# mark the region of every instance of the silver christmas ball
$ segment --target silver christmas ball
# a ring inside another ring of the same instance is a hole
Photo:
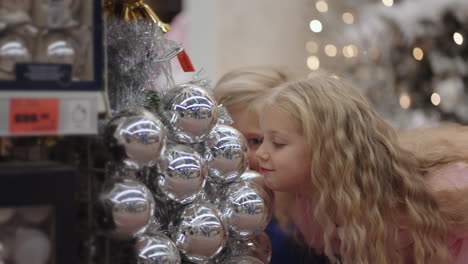
[[[181,263],[181,260],[179,252],[176,246],[165,234],[159,233],[160,234],[144,235],[139,237],[135,245],[135,249],[137,254],[137,264],[177,264]]]
[[[186,204],[194,201],[200,193],[204,187],[207,173],[204,161],[200,155],[196,151],[185,145],[173,145],[168,147],[158,164],[158,175],[156,178],[154,183],[159,191],[163,193],[164,197],[182,204]]]
[[[49,237],[45,233],[38,229],[28,228],[22,228],[22,227],[16,230],[16,234],[14,240],[14,250],[13,255],[14,263],[23,264],[47,264],[52,254],[53,246]]]
[[[251,239],[245,241],[239,240],[234,241],[231,251],[233,256],[251,256],[256,258],[260,260],[265,264],[271,263],[270,262],[272,254],[272,247],[270,239],[266,233],[263,232]]]
[[[164,150],[166,139],[166,131],[161,121],[153,114],[145,110],[139,110],[135,111],[127,112],[118,115],[109,122],[106,128],[104,139],[108,141],[108,145],[116,161],[121,162],[126,166],[138,169],[144,166],[152,166],[156,164]]]
[[[247,170],[240,176],[240,180],[246,181],[250,181],[255,183],[261,186],[267,190],[267,191],[271,191],[271,190],[267,188],[264,182],[264,175],[256,171],[251,170]]]
[[[247,142],[244,136],[238,131],[232,127],[224,125],[217,125],[210,134],[206,142],[207,151],[205,157],[208,167],[208,172],[209,180],[219,183],[227,183],[232,182],[239,178],[241,174],[245,171],[248,165],[248,151]]]
[[[175,140],[181,143],[195,143],[204,141],[218,121],[218,107],[216,102],[210,94],[206,90],[199,86],[194,84],[183,84],[170,90],[163,96],[161,104],[161,110],[168,125],[172,131],[172,135]]]
[[[274,192],[265,185],[264,180],[264,175],[256,171],[251,170],[247,170],[240,176],[240,180],[243,181],[251,182],[261,187],[267,192],[270,197],[271,201],[275,202],[274,201],[275,197]]]
[[[44,50],[47,60],[48,63],[55,63],[68,64],[75,65],[79,55],[78,56],[77,44],[69,37],[65,35],[59,33],[57,34],[50,35]]]
[[[26,41],[18,37],[13,35],[9,36],[8,35],[3,37],[0,41],[0,70],[11,73],[15,72],[14,71],[16,63],[29,62],[32,60],[32,56],[31,52],[27,46]]]
[[[197,263],[204,263],[215,257],[223,248],[226,242],[227,236],[227,230],[217,209],[213,206],[209,204],[199,203],[194,203],[187,206],[183,211],[178,222],[175,225],[175,231],[172,235],[172,239],[175,243],[181,252],[189,261]]]
[[[121,239],[130,239],[143,233],[152,222],[155,209],[155,202],[151,193],[143,184],[135,180],[122,178],[117,178],[105,183],[97,201],[97,208],[98,222],[101,228],[109,232],[114,237]]]
[[[238,257],[233,257],[225,261],[224,264],[262,264],[264,263],[260,260],[254,257],[250,256],[236,256]]]
[[[224,219],[229,228],[230,236],[237,239],[244,240],[252,238],[262,232],[268,224],[272,215],[273,201],[268,193],[260,186],[254,183],[246,182],[234,182],[225,189],[223,191],[221,202],[219,205]]]

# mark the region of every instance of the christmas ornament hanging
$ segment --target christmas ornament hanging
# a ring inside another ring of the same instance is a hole
[[[153,215],[155,208],[155,202],[151,193],[142,183],[132,179],[116,178],[105,183],[97,201],[97,221],[101,228],[108,232],[114,237],[121,239],[130,239],[144,233],[153,220]]]
[[[198,153],[189,147],[184,145],[172,145],[167,148],[164,155],[158,163],[158,174],[153,183],[157,189],[157,193],[161,191],[164,196],[164,200],[168,199],[179,203],[186,204],[194,201],[200,193],[205,185],[206,173],[206,168],[204,162]]]
[[[232,243],[231,247],[231,251],[233,256],[249,256],[254,257],[260,260],[265,264],[270,263],[272,253],[272,249],[271,240],[265,232],[263,232],[251,239],[244,241],[240,240],[236,240]]]
[[[144,235],[139,237],[136,243],[135,248],[137,255],[137,264],[158,264],[162,263],[167,264],[177,264],[181,263],[181,260],[179,252],[176,246],[166,235],[159,233],[160,234]]]
[[[225,189],[223,191],[222,197],[218,202],[222,216],[229,228],[230,236],[242,240],[250,239],[259,234],[265,229],[270,220],[272,215],[273,201],[268,193],[261,187],[254,183],[246,182],[236,182],[231,184]]]
[[[217,209],[211,205],[202,203],[192,203],[185,208],[182,213],[178,222],[174,225],[176,230],[172,235],[172,239],[175,243],[181,252],[189,261],[197,263],[205,263],[220,253],[226,243],[227,231]]]
[[[245,171],[248,165],[248,151],[246,139],[241,133],[232,127],[224,125],[217,125],[210,134],[206,142],[208,150],[205,155],[208,167],[209,180],[218,183],[227,183],[232,182],[239,178],[241,174]]]
[[[137,169],[139,169],[144,166],[151,166],[155,165],[164,149],[166,140],[166,131],[161,121],[153,114],[145,110],[141,110],[120,113],[109,122],[106,128],[104,137],[116,162],[121,162],[126,166]]]
[[[175,140],[181,143],[196,143],[204,141],[218,121],[218,109],[217,104],[213,97],[204,89],[194,84],[183,84],[170,90],[163,96],[161,104],[161,111],[167,124],[170,128]]]
[[[264,189],[268,194],[269,195],[271,200],[274,201],[274,192],[265,185],[264,180],[264,175],[256,171],[252,170],[247,170],[240,176],[240,180],[250,182],[252,182],[258,185]]]

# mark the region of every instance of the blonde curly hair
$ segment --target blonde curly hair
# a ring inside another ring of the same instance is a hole
[[[430,166],[430,159],[424,159],[401,146],[397,134],[381,117],[366,99],[354,88],[340,78],[318,74],[304,81],[291,82],[274,89],[264,101],[266,105],[273,105],[289,113],[300,125],[303,134],[311,151],[311,186],[309,200],[314,205],[313,216],[324,229],[325,254],[335,263],[339,263],[332,250],[332,234],[340,227],[340,253],[343,263],[375,264],[393,264],[404,263],[405,252],[399,249],[399,228],[403,222],[407,226],[414,242],[412,247],[413,263],[420,264],[434,264],[449,263],[451,255],[447,247],[447,220],[435,194],[431,192],[424,175]],[[289,198],[284,197],[277,211],[278,219],[289,222],[291,204],[285,201],[295,199],[294,194],[289,194]]]
[[[242,67],[231,71],[223,75],[216,84],[213,90],[214,95],[217,101],[228,109],[244,109],[257,111],[258,100],[263,98],[266,91],[289,81],[293,78],[292,74],[284,67],[262,66],[251,66],[249,67]]]

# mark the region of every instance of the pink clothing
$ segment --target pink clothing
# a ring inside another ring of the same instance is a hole
[[[305,199],[299,199],[294,214],[295,223],[302,234],[307,244],[311,247],[315,249],[317,253],[324,253],[324,234],[323,229],[313,216],[313,208],[309,201]],[[445,190],[461,189],[468,190],[468,164],[463,162],[459,162],[447,166],[436,171],[428,175],[430,184],[434,190],[438,191]],[[458,227],[453,227],[449,229],[448,238],[448,248],[454,257],[454,261],[450,264],[468,264],[468,230],[463,230]],[[402,226],[400,230],[400,241],[401,249],[406,249],[410,250],[413,243],[411,235],[408,229]],[[339,254],[340,240],[338,234],[339,226],[332,235],[332,249],[334,253]]]

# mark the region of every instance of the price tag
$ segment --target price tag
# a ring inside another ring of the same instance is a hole
[[[185,50],[184,50],[177,55],[180,64],[184,72],[194,72],[195,70],[195,69],[190,59],[190,58]]]
[[[59,112],[59,100],[55,98],[14,98],[10,100],[9,129],[11,134],[55,134],[58,132]]]

